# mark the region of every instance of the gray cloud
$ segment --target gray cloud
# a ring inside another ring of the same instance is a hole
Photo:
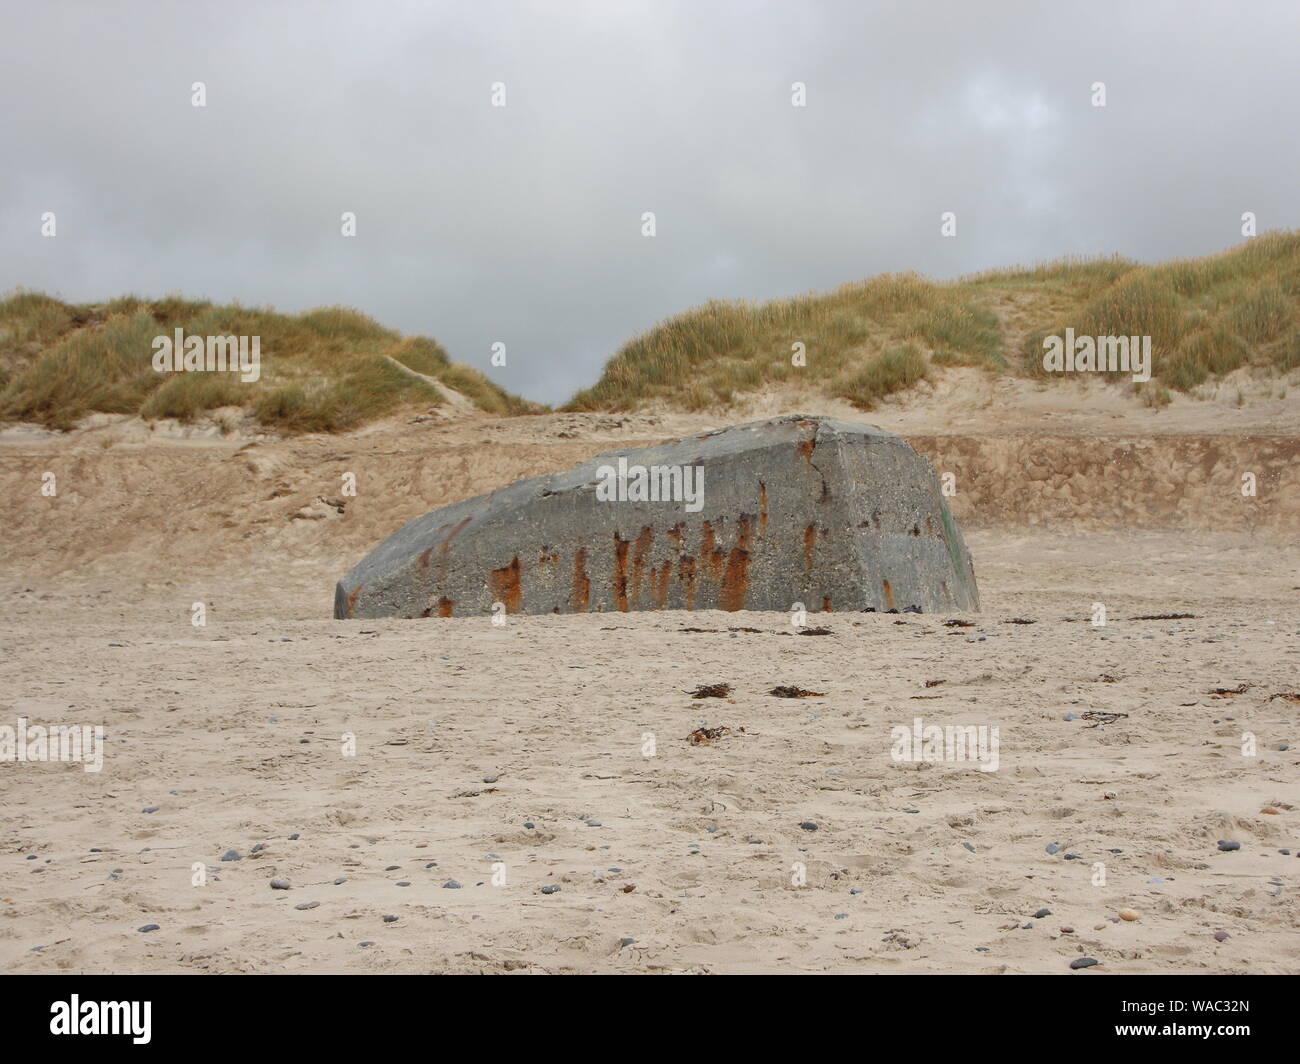
[[[591,382],[621,341],[708,298],[773,298],[908,268],[942,277],[1074,253],[1120,253],[1144,260],[1210,253],[1239,242],[1241,212],[1256,211],[1261,229],[1298,227],[1300,7],[1291,2],[1088,4],[638,3],[74,3],[7,3],[0,47],[0,288],[37,287],[76,301],[175,292],[295,310],[328,303],[350,304],[403,331],[427,333],[513,390],[552,402]],[[957,212],[957,238],[939,236],[940,212]],[[57,212],[58,238],[40,237],[41,212]],[[488,366],[491,343],[508,344],[508,367]],[[339,215],[357,212],[358,236],[339,236]],[[206,82],[208,107],[190,107],[191,82]],[[656,212],[658,236],[640,236],[641,212]],[[506,83],[507,107],[490,107],[490,84]],[[807,107],[790,106],[793,81],[807,83]],[[1092,82],[1106,83],[1107,107],[1091,106]]]

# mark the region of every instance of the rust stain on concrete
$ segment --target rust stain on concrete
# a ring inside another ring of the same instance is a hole
[[[585,612],[589,610],[590,592],[591,583],[585,568],[587,553],[586,547],[581,547],[575,554],[573,581],[573,602],[575,612]]]
[[[507,613],[517,613],[522,602],[521,577],[521,567],[517,555],[509,565],[492,571],[490,581],[495,599],[505,604]]]
[[[739,517],[736,542],[729,554],[719,594],[719,608],[728,611],[735,611],[743,609],[745,596],[747,591],[747,574],[750,548],[754,519],[753,515],[743,514]]]

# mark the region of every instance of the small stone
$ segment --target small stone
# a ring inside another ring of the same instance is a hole
[[[142,809],[142,813],[151,814],[157,811],[161,807],[155,806],[150,806]]]
[[[523,826],[526,829],[530,829],[530,830],[535,828],[535,824],[531,822],[525,822]]]
[[[347,880],[346,877],[338,877],[333,881],[335,885],[340,885],[348,881]]]
[[[1284,848],[1277,851],[1282,855],[1290,855],[1292,850]]]
[[[840,913],[834,915],[834,919],[839,920],[846,919],[848,915],[847,913]]]
[[[250,852],[255,853],[262,852],[266,847],[266,843],[258,843],[253,846]]]
[[[814,821],[802,821],[799,826],[803,830],[811,832],[818,830],[818,826]]]
[[[1052,914],[1050,909],[1046,908],[1041,908],[1033,914],[1035,919],[1041,919]]]
[[[272,879],[270,882],[271,889],[278,890],[286,890],[290,889],[290,884],[288,880],[284,878],[277,877]]]
[[[1122,920],[1131,922],[1140,919],[1140,914],[1135,910],[1127,908],[1119,911],[1119,915]]]
[[[317,901],[310,901],[306,902],[302,902],[295,905],[295,910],[309,910],[318,907],[320,903]]]
[[[963,841],[962,844],[967,850],[973,853],[976,852],[976,847],[967,841]]]
[[[461,889],[461,884],[453,879],[443,884],[443,889]]]
[[[155,931],[160,929],[160,925],[153,923],[149,923],[138,928],[138,931],[143,933]]]
[[[408,887],[411,885],[410,881],[399,881],[395,884],[400,887]]]
[[[586,826],[594,828],[601,827],[602,825],[600,821],[595,819],[589,819],[585,821]]]
[[[289,834],[288,839],[294,841],[299,840],[301,836],[299,833]]]
[[[369,947],[374,945],[374,941],[369,940],[358,942],[359,947],[364,948]]]
[[[560,891],[561,887],[555,884],[550,884],[552,885],[543,886],[540,892],[547,895],[555,893]]]
[[[220,860],[223,862],[233,862],[243,860],[242,856],[234,849],[229,849],[221,856]]]
[[[436,861],[432,862],[428,862],[424,867],[427,869],[430,869],[436,867],[437,863]]]
[[[620,939],[619,945],[621,949],[634,944],[638,941],[631,937],[625,937]]]
[[[1048,844],[1045,848],[1045,852],[1051,855],[1055,855],[1060,849],[1060,845],[1055,842]]]
[[[1239,842],[1222,840],[1218,840],[1217,846],[1220,851],[1234,851],[1239,850],[1241,845]]]
[[[399,870],[400,866],[398,865],[391,865],[386,867],[385,871]]]
[[[38,859],[38,855],[33,854],[27,855],[26,860],[30,861]]]
[[[1070,926],[1064,926],[1059,929],[1062,934],[1074,934],[1074,928]]]
[[[493,784],[497,782],[499,777],[495,776],[491,776],[483,778],[483,783],[488,784]]]
[[[1230,937],[1228,933],[1224,931],[1217,931],[1214,935],[1215,941],[1222,942],[1226,940]]]
[[[397,915],[391,914],[387,914],[382,917],[383,923],[390,923],[397,922],[399,918]]]
[[[1069,968],[1073,970],[1086,968],[1097,965],[1099,962],[1097,959],[1089,957],[1080,957],[1070,962]]]

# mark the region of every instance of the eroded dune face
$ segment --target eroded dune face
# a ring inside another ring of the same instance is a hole
[[[790,415],[679,439],[663,445],[598,455],[569,472],[520,481],[498,491],[435,510],[393,534],[344,577],[336,589],[336,618],[450,616],[495,610],[511,613],[561,613],[672,609],[847,610],[938,612],[979,609],[971,557],[945,503],[935,471],[902,438],[874,427],[831,418]]]

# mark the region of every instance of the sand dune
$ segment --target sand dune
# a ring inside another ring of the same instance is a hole
[[[783,613],[653,614],[349,622],[330,620],[334,580],[384,535],[414,515],[521,477],[568,467],[598,451],[713,426],[703,414],[555,415],[499,420],[450,412],[342,436],[259,440],[151,435],[138,423],[114,420],[66,437],[12,429],[0,438],[0,481],[10,508],[0,611],[0,723],[104,723],[108,734],[103,772],[63,764],[0,764],[0,969],[8,971],[661,971],[1061,972],[1085,954],[1101,962],[1087,972],[1300,972],[1296,887],[1300,839],[1300,669],[1295,434],[1228,411],[1211,434],[1177,431],[1138,410],[1084,412],[1069,423],[972,404],[965,424],[897,405],[868,418],[903,434],[959,483],[953,508],[967,533],[985,607],[966,628],[925,616],[818,614],[830,635],[800,636]],[[999,727],[999,768],[895,761],[891,728],[923,722]],[[694,699],[688,692],[712,682],[731,685],[728,697]],[[687,739],[700,726],[729,729],[711,743]],[[1258,496],[1240,495],[1241,471],[1257,473]],[[817,692],[803,699],[771,696],[778,684]],[[56,473],[59,495],[40,496],[42,472]],[[341,495],[342,473],[356,473],[357,496]],[[1094,602],[1106,604],[1107,626],[1090,624]],[[206,626],[191,625],[192,603],[205,603]],[[1085,713],[1125,714],[1101,727]]]

